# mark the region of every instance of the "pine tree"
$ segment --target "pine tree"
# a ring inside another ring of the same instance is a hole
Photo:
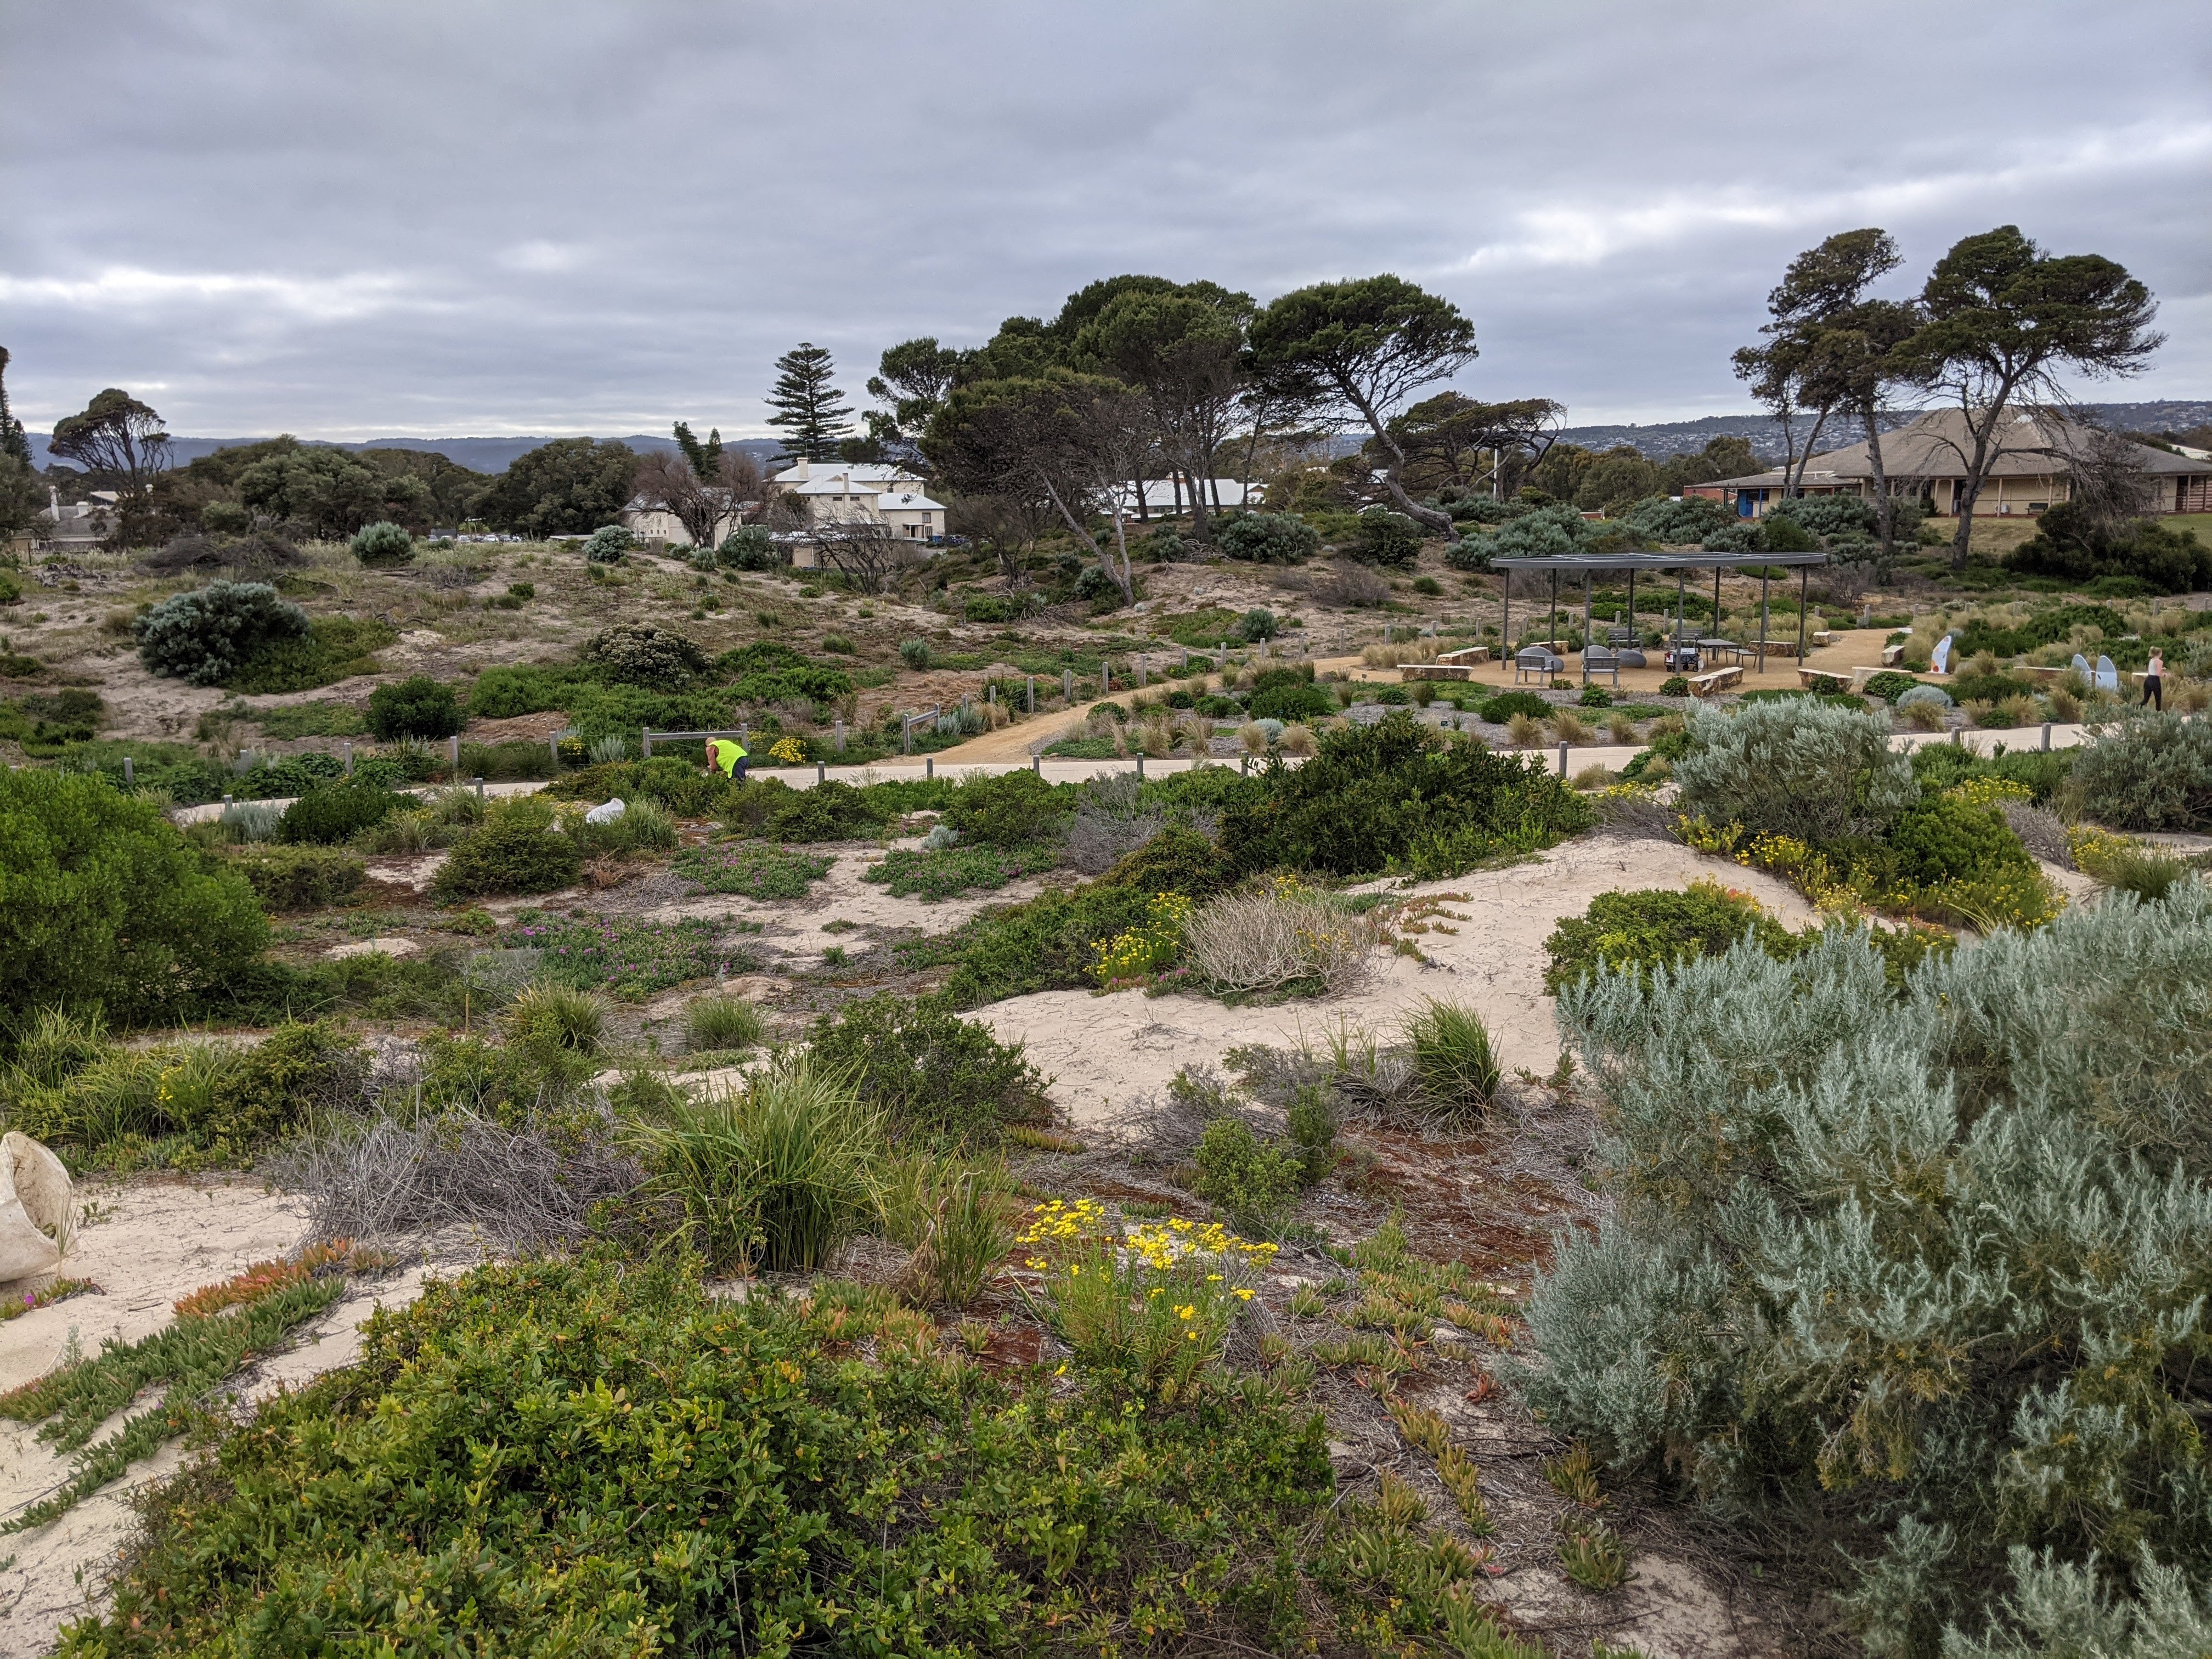
[[[6,393],[5,374],[11,356],[5,348],[0,348],[0,454],[13,459],[27,469],[33,467],[33,459],[25,428],[12,415]]]
[[[851,407],[842,404],[842,395],[834,385],[834,366],[829,350],[805,342],[777,359],[778,376],[766,399],[774,411],[767,423],[784,430],[787,446],[798,455],[811,461],[836,459],[841,441],[850,434]]]

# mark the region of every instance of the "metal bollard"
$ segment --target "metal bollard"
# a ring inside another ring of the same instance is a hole
[[[234,804],[234,798],[232,794],[225,793],[222,798],[222,804],[226,810]]]
[[[484,779],[481,776],[476,776],[473,781],[477,799],[481,805],[485,798]]]
[[[817,760],[817,781],[818,786],[826,781],[826,763]]]
[[[933,779],[933,757],[925,757],[925,774],[926,779]]]
[[[1249,776],[1249,755],[1240,756],[1240,775]]]
[[[124,770],[126,787],[135,787],[135,769],[132,757],[126,754],[124,758]]]
[[[1567,743],[1562,742],[1559,744],[1558,757],[1558,775],[1563,779],[1567,775],[1568,752],[1569,746]]]
[[[459,741],[458,735],[449,738],[449,758],[452,769],[458,778]]]
[[[1136,755],[1136,775],[1140,782],[1145,779],[1145,756],[1141,750]]]
[[[353,746],[349,739],[343,744],[343,767],[345,775],[350,777],[354,769]]]
[[[1063,670],[1063,702],[1072,703],[1073,693],[1072,671]]]
[[[1952,734],[1952,743],[1954,747],[1964,747],[1963,728],[1954,728]]]
[[[1041,778],[1042,773],[1041,768],[1042,766],[1041,755],[1032,755],[1032,770],[1034,775]]]
[[[2051,722],[2045,721],[2041,727],[2041,749],[2047,753],[2051,748]]]
[[[1033,714],[1036,708],[1036,676],[1027,676],[1025,699],[1025,712]]]

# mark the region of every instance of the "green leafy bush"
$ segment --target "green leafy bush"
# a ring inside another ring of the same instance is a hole
[[[926,640],[916,637],[902,641],[899,649],[899,654],[904,665],[916,672],[925,672],[931,666],[933,654],[929,642]]]
[[[574,841],[554,830],[550,805],[530,797],[513,797],[489,804],[483,822],[453,848],[433,879],[433,890],[441,898],[546,892],[573,884],[580,872],[581,854]]]
[[[693,641],[680,633],[649,623],[623,623],[599,632],[587,642],[580,659],[611,682],[664,690],[681,690],[708,666],[705,654]]]
[[[2209,1474],[2203,1437],[2164,1429],[2202,1411],[2203,1264],[2212,1256],[2212,1076],[2200,988],[2212,979],[2212,895],[2189,883],[2154,907],[2113,897],[2029,933],[2002,933],[1917,969],[1900,999],[1887,994],[1883,961],[1861,938],[1838,929],[1785,963],[1748,944],[1660,978],[1600,974],[1562,991],[1561,1027],[1602,1091],[1608,1139],[1596,1151],[1615,1204],[1594,1237],[1569,1238],[1530,1301],[1529,1328],[1540,1361],[1506,1371],[1555,1431],[1583,1437],[1616,1469],[1667,1467],[1700,1498],[1789,1528],[1802,1569],[1827,1577],[1870,1650],[1932,1655],[1947,1624],[1978,1632],[1997,1611],[2012,1546],[2046,1552],[2127,1606],[2145,1553],[2203,1583],[2212,1565],[2198,1494]]]
[[[1553,711],[1552,704],[1536,693],[1516,690],[1498,694],[1479,702],[1474,710],[1478,717],[1487,723],[1502,726],[1507,724],[1516,714],[1537,720],[1547,719]]]
[[[2087,629],[2114,641],[2132,630],[2123,617],[2106,605],[2061,603],[2035,612],[2021,623],[2000,628],[1982,617],[1973,617],[1954,634],[1954,659],[1972,656],[1987,651],[2000,658],[2010,658],[2069,639],[2077,629]]]
[[[368,729],[380,741],[389,742],[403,738],[443,738],[459,734],[467,719],[451,687],[423,674],[395,684],[379,686],[371,693],[368,709]]]
[[[962,1019],[942,1000],[926,998],[910,1003],[890,993],[858,1001],[817,1020],[810,1036],[810,1053],[817,1065],[849,1079],[859,1094],[883,1111],[895,1133],[978,1146],[995,1143],[1012,1124],[1042,1124],[1050,1118],[1042,1077],[1025,1058],[1022,1045],[1000,1043],[983,1024]]]
[[[266,583],[217,581],[161,602],[133,622],[139,657],[149,672],[204,687],[226,684],[257,650],[273,641],[305,638],[311,632],[307,614]]]
[[[1232,799],[1221,817],[1221,847],[1233,869],[1246,872],[1277,868],[1354,876],[1400,867],[1427,877],[1455,874],[1499,854],[1538,851],[1593,823],[1590,805],[1537,763],[1500,756],[1472,741],[1449,742],[1403,712],[1395,712],[1373,726],[1351,726],[1330,732],[1304,764],[1294,769],[1271,757],[1255,791]]]
[[[1214,540],[1224,556],[1243,561],[1286,565],[1298,563],[1319,551],[1321,535],[1296,514],[1243,513],[1226,518],[1215,531]]]
[[[699,884],[703,891],[735,894],[761,901],[804,898],[812,882],[826,875],[835,859],[753,844],[733,847],[691,847],[680,851],[672,866],[675,873]]]
[[[1003,848],[1021,847],[1054,836],[1064,817],[1073,810],[1076,791],[1048,783],[1030,770],[1012,770],[993,775],[970,778],[952,794],[945,809],[943,819],[966,839]]]
[[[2116,578],[2131,579],[2156,592],[2185,593],[2212,586],[2212,553],[2191,529],[2176,530],[2152,520],[2140,520],[2117,527],[2101,525],[2084,508],[2071,501],[2057,503],[2038,520],[2038,534],[2004,556],[2005,568],[2021,574],[2051,576],[2078,584]]]
[[[1723,955],[1747,935],[1777,959],[1794,955],[1800,946],[1798,938],[1766,914],[1753,899],[1710,881],[1696,881],[1686,890],[1653,890],[1609,892],[1597,896],[1582,916],[1563,919],[1544,943],[1548,962],[1544,981],[1546,993],[1555,995],[1603,967],[1639,969],[1648,981],[1652,970],[1694,958]]]
[[[627,529],[618,525],[607,525],[594,530],[584,544],[583,553],[587,562],[593,564],[613,564],[621,562],[628,552],[637,544],[635,537]]]
[[[278,825],[277,840],[286,843],[336,844],[348,840],[359,831],[385,821],[392,813],[412,804],[406,798],[379,785],[359,781],[341,780],[314,786],[288,806]]]
[[[1302,1150],[1257,1136],[1241,1118],[1223,1115],[1206,1124],[1193,1158],[1196,1173],[1192,1190],[1222,1211],[1231,1228],[1239,1234],[1262,1238],[1274,1236],[1305,1184],[1305,1158]]]
[[[1961,744],[1925,744],[1912,750],[1912,771],[1924,792],[1950,788],[1975,777],[2000,778],[2027,787],[2034,801],[2046,801],[2068,777],[2081,750],[2025,749],[1984,756]]]
[[[1700,708],[1692,710],[1686,751],[1673,764],[1682,811],[1718,825],[1740,824],[1749,833],[1788,836],[1818,843],[1848,834],[1879,834],[1918,797],[1908,757],[1890,749],[1887,718],[1804,698],[1744,705],[1728,714]]]
[[[1407,567],[1415,562],[1424,534],[1419,525],[1407,515],[1394,511],[1377,509],[1359,514],[1359,539],[1346,550],[1355,560],[1385,567]]]
[[[867,838],[879,832],[890,819],[890,811],[865,791],[837,780],[828,780],[809,789],[793,790],[775,779],[749,781],[724,807],[725,822],[744,833],[766,835],[790,842],[838,842]]]
[[[125,796],[99,777],[21,768],[0,772],[0,1007],[21,1012],[40,1006],[105,1006],[116,1019],[139,1018],[243,968],[266,942],[266,924],[251,887],[236,872],[204,858],[150,802]]]
[[[1864,688],[1864,695],[1894,705],[1899,697],[1923,684],[1916,676],[1894,671],[1885,671],[1869,677]]]
[[[2197,830],[2212,827],[2212,721],[2187,718],[2176,712],[2135,711],[2116,722],[2094,727],[2076,752],[2067,793],[2081,815],[2117,830],[2160,831]]]
[[[947,899],[971,890],[996,890],[1012,880],[1050,868],[1059,861],[1057,848],[1043,845],[1003,849],[982,842],[971,846],[896,849],[863,872],[862,879],[884,885],[891,896],[919,896],[930,902]]]
[[[1314,721],[1335,714],[1335,701],[1328,690],[1313,683],[1310,673],[1291,670],[1272,670],[1262,674],[1252,691],[1248,712],[1252,719],[1274,719],[1286,723]]]
[[[785,562],[769,531],[759,526],[744,526],[732,532],[717,550],[717,559],[724,568],[757,572],[775,569]]]
[[[1923,799],[1899,816],[1887,838],[1889,849],[1895,856],[1898,879],[1911,885],[1930,888],[1947,882],[1977,882],[2013,872],[2033,872],[2034,861],[1995,806],[1978,806],[1948,795]]]
[[[398,641],[397,631],[383,621],[322,616],[313,620],[305,635],[266,640],[250,651],[223,682],[234,691],[256,695],[270,695],[311,690],[349,678],[380,672],[373,653]]]
[[[230,857],[230,865],[244,877],[265,908],[273,911],[295,911],[337,903],[355,892],[367,875],[360,856],[326,846],[262,846],[242,848]]]
[[[1656,695],[1672,697],[1683,697],[1690,695],[1692,689],[1687,676],[1674,674],[1668,677],[1661,684]]]
[[[1253,607],[1246,611],[1239,621],[1238,630],[1242,637],[1249,642],[1257,642],[1275,638],[1279,631],[1279,623],[1273,612],[1265,607]]]
[[[368,524],[355,533],[349,544],[350,551],[365,567],[392,568],[410,564],[416,555],[414,538],[403,526],[386,520]]]

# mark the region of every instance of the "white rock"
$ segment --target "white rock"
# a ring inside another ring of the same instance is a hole
[[[595,824],[611,823],[621,817],[626,812],[626,804],[622,799],[617,798],[586,811],[584,821]]]
[[[71,1240],[74,1217],[73,1185],[66,1169],[49,1149],[21,1133],[10,1131],[0,1138],[0,1283],[50,1272],[58,1265]]]
[[[339,959],[377,954],[395,957],[406,957],[416,953],[420,946],[414,941],[400,936],[380,936],[368,939],[352,942],[331,948],[325,954],[328,958]]]

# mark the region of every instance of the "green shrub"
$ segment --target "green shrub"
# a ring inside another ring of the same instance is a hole
[[[891,896],[919,896],[933,902],[973,890],[996,890],[1016,878],[1053,867],[1058,861],[1058,848],[1043,845],[1003,850],[981,842],[973,846],[896,849],[862,872],[862,880],[882,884]]]
[[[1304,1185],[1305,1159],[1302,1150],[1258,1137],[1240,1118],[1223,1115],[1206,1124],[1193,1158],[1196,1172],[1192,1190],[1222,1211],[1232,1230],[1242,1236],[1265,1238],[1276,1234]]]
[[[331,845],[347,841],[361,830],[380,823],[396,811],[410,805],[407,798],[375,784],[348,780],[316,785],[292,803],[279,822],[276,839],[284,843]]]
[[[757,572],[775,569],[785,562],[769,531],[759,526],[744,526],[732,532],[717,550],[717,559],[724,568]]]
[[[1582,916],[1563,919],[1545,942],[1548,963],[1544,980],[1545,993],[1554,995],[1603,967],[1616,969],[1637,968],[1647,981],[1654,969],[1698,957],[1723,955],[1747,935],[1770,955],[1784,959],[1800,949],[1798,939],[1747,896],[1701,879],[1684,891],[1654,890],[1610,892],[1595,897]]]
[[[1612,694],[1604,687],[1591,684],[1583,689],[1577,700],[1579,706],[1589,708],[1610,708],[1613,701]]]
[[[807,789],[793,790],[777,780],[749,781],[725,809],[725,822],[748,833],[763,833],[780,840],[794,842],[838,842],[868,838],[878,833],[889,822],[892,813],[866,791],[832,778]]]
[[[243,1055],[223,1079],[202,1098],[188,1098],[176,1115],[177,1128],[214,1164],[242,1164],[304,1127],[313,1112],[338,1106],[362,1075],[361,1044],[322,1024],[287,1020]]]
[[[266,939],[266,923],[248,882],[220,862],[210,862],[149,801],[124,796],[101,778],[20,768],[0,772],[0,1008],[21,1012],[41,1006],[104,1006],[118,1019],[139,1018],[239,970],[258,953]]]
[[[1002,596],[971,593],[965,596],[963,601],[963,613],[964,619],[971,623],[1003,623],[1017,620],[1020,613],[1018,603]]]
[[[593,635],[583,650],[581,661],[596,669],[610,682],[656,690],[680,690],[708,666],[705,653],[687,635],[649,623],[617,623]]]
[[[597,528],[584,543],[583,551],[586,562],[593,564],[614,564],[621,562],[628,552],[637,544],[636,538],[629,530],[618,525],[608,525]]]
[[[919,638],[909,638],[901,642],[899,653],[902,660],[908,668],[919,672],[925,672],[930,667],[933,660],[933,652],[928,641]]]
[[[927,998],[912,1003],[888,993],[855,1002],[817,1020],[810,1036],[810,1054],[817,1065],[849,1080],[863,1097],[882,1110],[897,1135],[980,1146],[995,1143],[1011,1124],[1042,1124],[1049,1116],[1042,1077],[1025,1059],[1021,1044],[1000,1044],[983,1024],[962,1019],[942,1000]]]
[[[2192,529],[2176,530],[2152,520],[2139,520],[2116,528],[2100,524],[2085,509],[2071,501],[2056,504],[2038,520],[2038,534],[2005,556],[2005,568],[2024,574],[2046,575],[2076,583],[2133,580],[2151,592],[2186,593],[2212,586],[2212,548],[2206,548]]]
[[[1658,688],[1657,695],[1671,697],[1685,697],[1690,696],[1692,690],[1688,678],[1681,674],[1674,674],[1666,678]]]
[[[1215,543],[1227,557],[1249,562],[1288,565],[1300,562],[1320,550],[1321,535],[1296,514],[1242,513],[1224,519],[1214,532]]]
[[[380,620],[321,616],[312,622],[305,635],[265,640],[246,654],[223,683],[233,691],[257,695],[273,695],[314,689],[356,676],[381,672],[372,653],[397,641],[397,631]]]
[[[1290,1141],[1299,1151],[1302,1183],[1309,1188],[1320,1185],[1334,1170],[1338,1156],[1335,1140],[1338,1125],[1333,1091],[1320,1084],[1300,1085],[1286,1110],[1286,1123]]]
[[[676,874],[698,884],[704,891],[736,894],[763,902],[803,898],[812,882],[826,875],[835,859],[753,844],[734,847],[698,847],[684,848],[672,866]]]
[[[414,537],[403,526],[387,520],[368,524],[351,538],[350,550],[364,567],[391,568],[410,564],[416,556]]]
[[[1030,770],[1012,770],[994,775],[970,778],[949,799],[943,819],[965,838],[1006,849],[1020,847],[1054,836],[1064,817],[1073,809],[1075,791],[1048,783]]]
[[[2011,1547],[2048,1552],[2129,1606],[2143,1552],[2203,1583],[2212,1566],[2198,1497],[2210,1470],[2202,1437],[2163,1431],[2197,1410],[2202,1272],[2212,1244],[2212,1036],[2196,1009],[2212,975],[2212,894],[2187,883],[2155,907],[2114,899],[1922,965],[1897,1000],[1865,940],[1838,929],[1785,963],[1748,944],[1660,979],[1601,975],[1562,992],[1560,1025],[1603,1094],[1609,1210],[1594,1237],[1567,1238],[1528,1309],[1535,1362],[1506,1370],[1554,1431],[1583,1437],[1616,1470],[1671,1468],[1692,1496],[1794,1533],[1798,1566],[1827,1578],[1870,1649],[1932,1655],[1947,1622],[1972,1632],[1996,1613]]]
[[[2117,830],[2161,831],[2197,830],[2212,827],[2212,720],[2187,718],[2176,712],[2135,711],[2116,722],[2091,728],[2087,743],[2077,750],[2067,792],[2083,816]]]
[[[1302,678],[1295,683],[1254,689],[1249,710],[1252,719],[1273,719],[1287,723],[1313,721],[1335,714],[1335,701],[1328,690]]]
[[[513,797],[489,805],[483,821],[453,848],[433,879],[433,890],[441,898],[546,892],[573,884],[580,872],[581,854],[574,841],[554,831],[550,805],[529,797]]]
[[[379,686],[369,696],[368,730],[380,741],[390,742],[404,738],[434,739],[459,735],[467,719],[451,687],[423,674],[395,684]]]
[[[1346,550],[1357,560],[1385,567],[1402,567],[1413,565],[1419,553],[1424,532],[1415,520],[1402,513],[1377,509],[1359,514],[1359,539]]]
[[[2033,872],[2034,861],[1995,806],[1978,806],[1945,795],[1923,799],[1900,815],[1888,836],[1888,848],[1895,856],[1898,879],[1915,886],[1932,887],[1946,882],[1978,882],[2013,871]]]
[[[1247,611],[1240,620],[1238,629],[1241,636],[1249,643],[1274,639],[1279,631],[1279,621],[1273,611],[1264,607],[1255,607]]]
[[[1894,705],[1900,696],[1919,686],[1922,683],[1917,677],[1892,670],[1881,672],[1869,677],[1864,688],[1864,695]]]
[[[133,622],[139,657],[149,672],[204,687],[226,684],[258,649],[272,641],[304,638],[311,633],[307,614],[266,583],[217,581],[161,602]]]
[[[607,1001],[596,992],[551,979],[534,981],[521,990],[504,1012],[504,1022],[514,1040],[542,1044],[587,1054],[597,1050],[608,1012]]]
[[[1692,710],[1686,751],[1673,763],[1681,811],[1718,825],[1737,824],[1751,835],[1774,834],[1820,843],[1848,834],[1879,834],[1918,797],[1908,757],[1890,749],[1887,719],[1804,698],[1746,705],[1727,714],[1700,708]]]
[[[1221,847],[1232,867],[1243,872],[1279,868],[1352,876],[1400,868],[1427,877],[1455,874],[1501,854],[1534,852],[1591,824],[1592,808],[1536,762],[1502,757],[1472,741],[1449,742],[1400,711],[1371,726],[1350,726],[1328,734],[1314,756],[1295,769],[1272,757],[1254,791],[1232,800],[1221,817]]]
[[[874,1111],[862,1104],[851,1081],[804,1058],[775,1061],[737,1088],[702,1101],[678,1095],[664,1122],[638,1126],[635,1140],[653,1173],[649,1190],[682,1204],[694,1244],[714,1268],[725,1271],[755,1264],[772,1271],[817,1268],[873,1212],[881,1131]]]
[[[2151,846],[2131,842],[2090,852],[2085,849],[2081,858],[2082,870],[2110,890],[2127,893],[2146,902],[2159,902],[2168,897],[2180,883],[2200,876],[2200,866],[2188,857]]]
[[[1547,719],[1553,711],[1552,704],[1536,693],[1516,690],[1486,698],[1476,704],[1474,712],[1486,723],[1504,726],[1517,714],[1538,720]]]
[[[325,846],[255,846],[232,855],[230,866],[243,875],[265,908],[273,911],[295,911],[337,903],[356,891],[366,876],[365,866],[357,855]]]

